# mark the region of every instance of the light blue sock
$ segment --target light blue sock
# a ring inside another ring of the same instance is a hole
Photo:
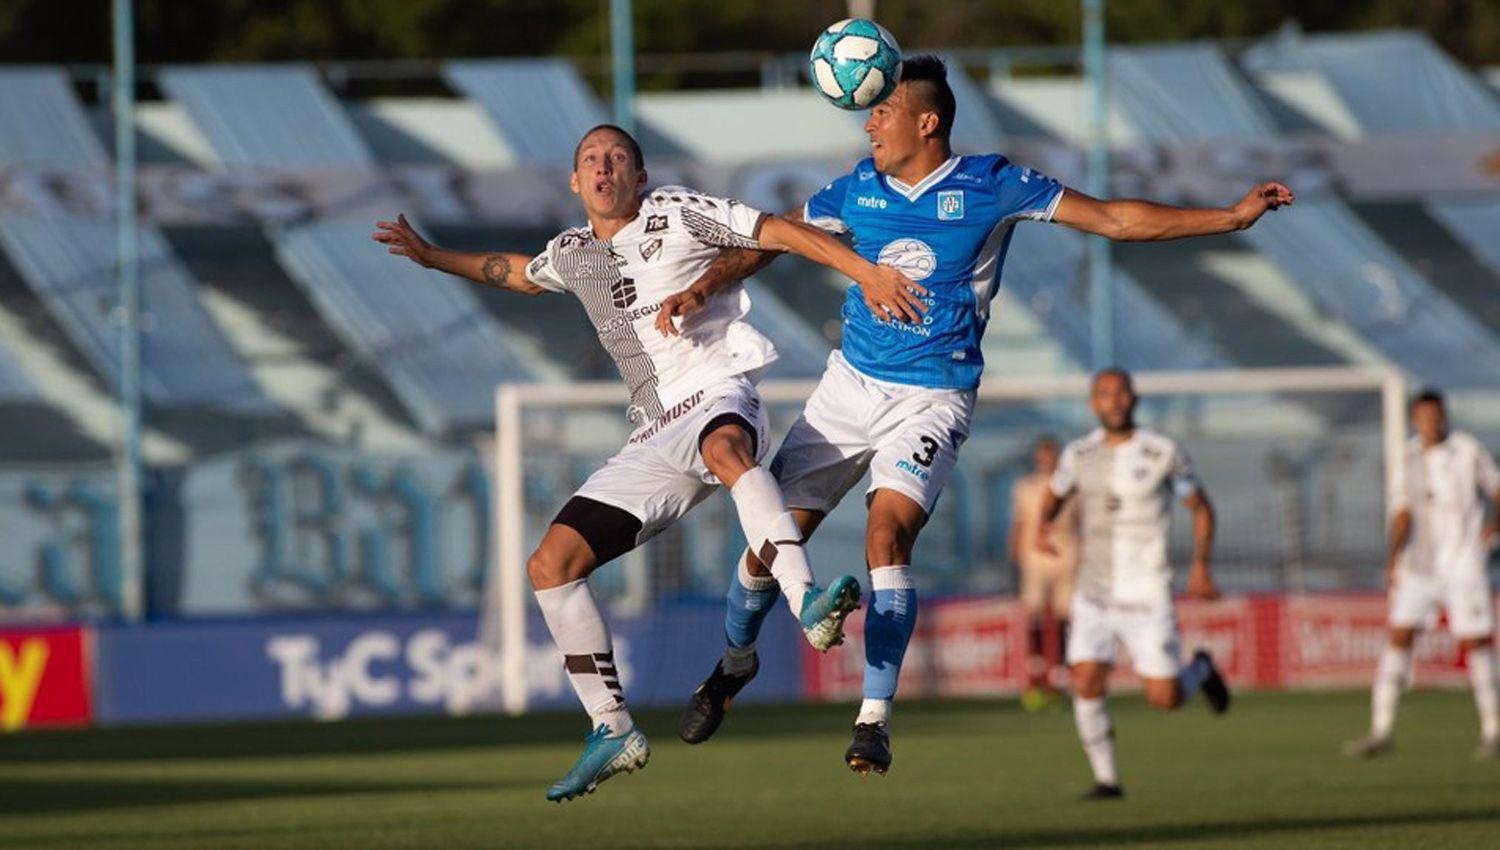
[[[1210,674],[1212,667],[1211,662],[1206,655],[1197,656],[1179,673],[1178,678],[1179,687],[1182,699],[1187,700],[1196,694]]]
[[[778,583],[770,576],[751,576],[742,556],[726,596],[725,634],[729,648],[724,655],[724,666],[727,673],[744,673],[750,665],[754,645],[764,621],[775,605],[778,595]]]
[[[858,722],[888,722],[890,703],[896,692],[900,669],[908,643],[915,627],[918,607],[915,589],[907,565],[874,568],[871,572],[873,599],[866,617],[864,629],[866,659],[863,684],[864,701]]]

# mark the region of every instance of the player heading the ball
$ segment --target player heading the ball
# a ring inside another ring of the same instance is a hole
[[[957,461],[958,450],[969,434],[977,387],[984,369],[981,342],[1015,227],[1024,222],[1055,223],[1118,240],[1161,240],[1229,232],[1250,227],[1266,212],[1294,202],[1291,190],[1277,182],[1261,183],[1230,207],[1188,209],[1139,200],[1098,200],[998,154],[959,155],[949,145],[957,107],[945,65],[934,56],[905,57],[895,92],[872,109],[865,125],[871,155],[814,194],[792,217],[851,239],[864,259],[905,269],[923,288],[919,318],[871,302],[859,283],[850,287],[843,309],[843,336],[822,380],[770,465],[804,534],[809,534],[868,470],[866,551],[873,601],[865,623],[864,696],[844,759],[855,772],[885,772],[891,764],[890,717],[900,669],[918,612],[913,555],[916,541]],[[722,721],[726,697],[745,685],[757,667],[749,661],[760,622],[758,595],[769,570],[753,551],[746,551],[730,589],[726,628],[729,644],[719,668],[694,693],[679,729],[685,741],[705,740]],[[670,335],[675,317],[689,316],[722,287],[730,287],[774,257],[749,251],[722,255],[692,288],[664,302],[657,329]]]

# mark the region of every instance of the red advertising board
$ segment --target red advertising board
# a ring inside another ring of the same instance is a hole
[[[1367,685],[1373,675],[1377,658],[1389,635],[1387,598],[1374,593],[1285,597],[1281,623],[1281,669],[1278,683],[1284,687],[1331,687]],[[1445,628],[1433,628],[1421,632],[1414,647],[1415,679],[1418,684],[1466,684],[1459,641]]]
[[[1239,597],[1212,602],[1181,600],[1176,604],[1185,656],[1200,647],[1209,650],[1228,679],[1239,688],[1367,687],[1388,632],[1386,598],[1380,594]],[[1008,597],[924,601],[901,675],[900,693],[911,696],[1009,695],[1023,689],[1026,679],[1025,617],[1018,603]],[[847,645],[824,655],[806,650],[805,693],[811,699],[848,700],[859,696],[863,671],[863,619],[859,611],[847,623]],[[1440,624],[1420,634],[1415,649],[1417,683],[1440,685],[1466,683],[1460,643]],[[1139,685],[1122,645],[1112,687],[1126,690]]]
[[[41,726],[86,725],[92,716],[89,682],[88,646],[84,630],[77,627],[0,630],[0,731],[7,732]]]

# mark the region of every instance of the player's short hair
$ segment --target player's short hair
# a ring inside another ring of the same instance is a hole
[[[598,131],[605,130],[612,131],[623,137],[627,146],[632,152],[635,168],[644,169],[644,158],[642,148],[636,139],[624,129],[614,124],[602,123],[591,128],[581,136],[574,153],[573,160],[573,166],[576,171],[582,147],[587,138]]]
[[[956,101],[953,91],[948,82],[946,64],[939,58],[932,55],[919,55],[904,59],[902,63],[901,82],[907,84],[908,97],[916,96],[920,109],[934,111],[938,116],[938,125],[934,133],[934,137],[945,140],[950,137],[956,113]]]
[[[1135,393],[1132,375],[1126,370],[1119,367],[1107,367],[1094,373],[1090,382],[1091,389],[1096,386],[1104,377],[1113,376],[1120,378],[1125,384],[1127,389],[1133,394]]]
[[[1060,444],[1056,437],[1051,434],[1041,434],[1032,441],[1031,450],[1034,453],[1041,448],[1046,447],[1059,448]]]
[[[1419,405],[1427,403],[1435,404],[1441,410],[1445,411],[1446,407],[1445,402],[1445,398],[1442,392],[1434,388],[1424,388],[1410,399],[1408,410],[1414,410]]]

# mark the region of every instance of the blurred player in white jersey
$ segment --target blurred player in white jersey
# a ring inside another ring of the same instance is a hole
[[[1066,446],[1043,504],[1043,522],[1037,532],[1037,548],[1052,549],[1052,527],[1066,500],[1079,501],[1083,540],[1067,655],[1073,674],[1075,722],[1096,782],[1087,797],[1101,799],[1122,797],[1115,761],[1114,733],[1105,702],[1108,672],[1114,664],[1117,640],[1126,646],[1136,673],[1143,679],[1146,699],[1154,707],[1170,711],[1201,690],[1215,713],[1223,713],[1229,706],[1229,692],[1208,654],[1200,649],[1186,666],[1181,665],[1179,635],[1173,601],[1167,543],[1172,499],[1180,499],[1194,516],[1194,555],[1188,582],[1188,595],[1205,600],[1219,597],[1208,566],[1216,520],[1210,502],[1182,449],[1171,438],[1135,424],[1136,395],[1128,372],[1109,368],[1093,376],[1090,403],[1101,427]]]
[[[722,485],[729,488],[746,538],[768,566],[813,646],[822,651],[841,640],[843,618],[859,603],[858,581],[843,575],[823,591],[815,587],[797,526],[772,475],[759,465],[769,446],[768,420],[754,383],[776,356],[771,343],[745,322],[750,303],[742,288],[718,294],[668,339],[651,330],[661,301],[693,284],[723,247],[791,250],[852,275],[879,297],[905,291],[911,282],[896,270],[866,261],[822,231],[676,186],[642,194],[648,176],[637,140],[618,127],[603,124],[586,133],[575,150],[571,189],[581,197],[589,224],[561,232],[539,255],[451,251],[429,244],[403,218],[378,224],[375,239],[417,263],[498,288],[529,295],[567,291],[578,298],[630,390],[633,431],[625,447],[589,478],[558,514],[526,565],[536,598],[592,725],[583,754],[567,775],[548,790],[548,799],[559,801],[592,791],[602,780],[646,765],[650,747],[626,708],[607,627],[586,582],[593,570],[655,536]]]
[[[1433,625],[1439,607],[1447,612],[1449,627],[1463,646],[1480,722],[1480,742],[1474,757],[1484,759],[1500,758],[1500,709],[1497,704],[1493,601],[1486,570],[1489,554],[1500,541],[1500,473],[1487,449],[1472,436],[1449,428],[1443,397],[1433,390],[1416,396],[1408,408],[1415,433],[1406,448],[1404,489],[1392,495],[1392,534],[1386,576],[1390,591],[1389,642],[1379,658],[1372,694],[1372,718],[1369,736],[1348,742],[1344,752],[1353,757],[1373,757],[1390,751],[1400,691],[1410,682],[1413,644],[1418,630]],[[1491,520],[1485,524],[1486,501],[1493,503]]]
[[[891,764],[890,722],[902,664],[920,609],[912,558],[917,540],[956,464],[960,446],[969,436],[977,390],[985,367],[981,342],[1015,227],[1026,221],[1049,222],[1123,241],[1164,240],[1230,232],[1250,227],[1266,213],[1295,202],[1290,188],[1271,181],[1255,187],[1231,207],[1191,209],[1134,200],[1098,200],[998,154],[959,155],[949,145],[957,104],[943,61],[933,56],[904,57],[900,83],[888,99],[874,107],[865,126],[872,155],[814,194],[794,217],[834,233],[849,233],[860,256],[903,269],[915,280],[905,302],[883,310],[860,285],[850,286],[844,303],[842,340],[816,389],[770,465],[805,536],[868,474],[865,560],[873,597],[864,624],[866,660],[862,700],[843,760],[854,772],[886,774]],[[707,740],[721,724],[727,703],[754,675],[757,596],[775,593],[770,575],[752,550],[744,553],[728,595],[725,652],[715,669],[693,694],[679,731],[690,744]],[[769,259],[725,253],[694,286],[663,303],[660,331],[671,333],[668,316],[689,314],[717,287],[732,284]]]
[[[1042,508],[1059,460],[1059,445],[1049,436],[1036,441],[1032,449],[1033,471],[1018,481],[1012,489],[1010,535],[1010,555],[1019,572],[1019,596],[1028,619],[1028,685],[1021,702],[1028,711],[1039,710],[1056,701],[1057,689],[1052,674],[1056,664],[1060,673],[1066,644],[1079,550],[1077,500],[1068,500],[1052,525],[1052,551],[1044,551],[1037,546],[1037,530],[1042,520]],[[1049,644],[1054,648],[1055,655],[1049,657]],[[1047,627],[1049,616],[1052,628],[1049,635]]]

